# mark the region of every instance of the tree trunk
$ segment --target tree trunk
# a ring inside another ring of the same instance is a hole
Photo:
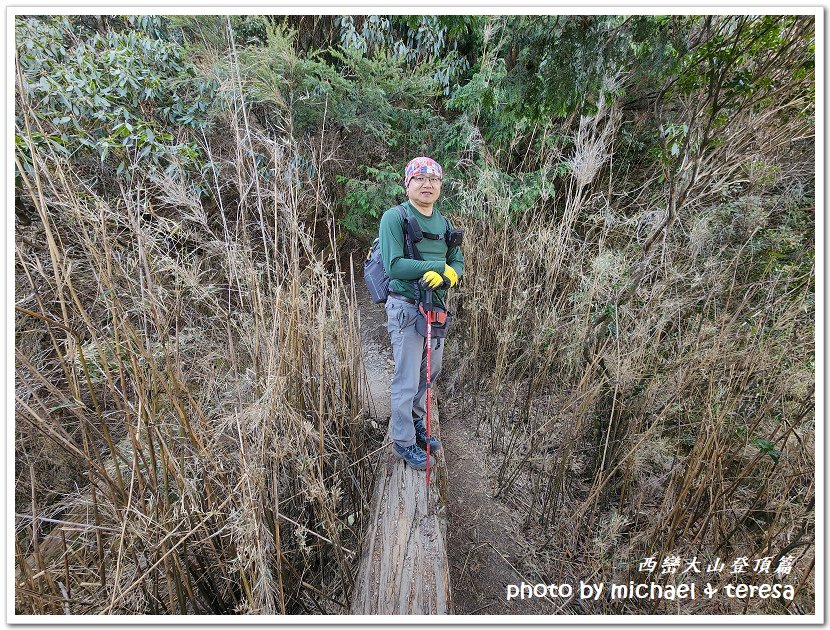
[[[427,493],[425,472],[412,469],[396,456],[390,446],[380,461],[368,531],[362,547],[362,557],[352,598],[351,614],[450,614],[452,610],[447,553],[445,544],[447,521],[446,494],[446,468],[443,449],[435,456],[436,463],[430,470],[430,487]],[[438,436],[437,406],[433,404],[432,433]],[[392,438],[388,432],[387,442]]]

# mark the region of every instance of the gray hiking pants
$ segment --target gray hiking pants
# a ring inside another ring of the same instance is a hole
[[[409,446],[415,443],[414,421],[426,417],[426,340],[416,331],[415,324],[418,313],[418,306],[411,304],[400,298],[390,295],[386,302],[387,326],[391,341],[395,364],[391,387],[391,410],[392,440],[401,446]],[[430,380],[433,384],[440,373],[444,348],[444,339],[433,339],[432,343]]]

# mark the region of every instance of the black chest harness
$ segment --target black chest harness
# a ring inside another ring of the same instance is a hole
[[[463,238],[463,231],[459,229],[452,229],[448,220],[444,217],[446,228],[444,233],[438,234],[426,232],[422,231],[419,222],[413,218],[411,220],[406,209],[403,205],[397,205],[403,221],[405,241],[408,249],[409,257],[416,260],[423,260],[415,244],[419,242],[425,238],[431,240],[441,240],[445,241],[447,248],[455,247],[461,245]]]

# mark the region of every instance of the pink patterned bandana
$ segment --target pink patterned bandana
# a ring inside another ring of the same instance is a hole
[[[432,174],[442,178],[442,167],[436,161],[429,157],[421,156],[413,159],[408,163],[405,169],[405,189],[413,177],[419,175]]]

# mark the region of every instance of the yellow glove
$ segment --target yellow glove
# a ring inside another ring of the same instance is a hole
[[[428,271],[423,275],[422,280],[427,283],[428,287],[431,289],[435,289],[444,283],[444,277],[440,274],[436,272],[432,271]]]
[[[459,278],[456,271],[450,265],[445,265],[445,269],[443,275],[444,279],[446,280],[450,287],[455,287],[458,283]]]

